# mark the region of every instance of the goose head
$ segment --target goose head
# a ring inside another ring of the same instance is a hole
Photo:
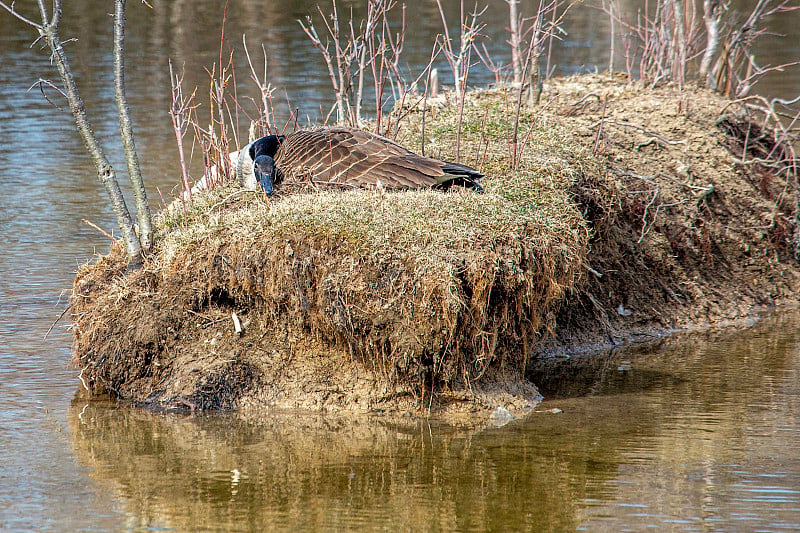
[[[278,175],[275,163],[274,158],[281,144],[286,138],[282,135],[270,135],[261,138],[253,142],[249,148],[249,154],[253,162],[253,171],[255,180],[268,195],[273,193]]]

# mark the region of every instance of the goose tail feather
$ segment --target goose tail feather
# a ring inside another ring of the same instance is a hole
[[[484,177],[484,174],[470,167],[456,163],[446,161],[442,169],[444,173],[436,188],[449,189],[451,185],[456,185],[475,190],[479,192],[483,192],[483,187],[477,182]]]

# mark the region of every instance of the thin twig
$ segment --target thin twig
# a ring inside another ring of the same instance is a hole
[[[86,219],[82,219],[82,221],[108,238],[112,241],[112,244],[115,244],[119,241],[111,234],[110,234],[101,228],[90,221]]]
[[[47,86],[54,89],[67,99],[66,93],[54,84],[48,80],[40,79],[29,87],[27,91],[31,91],[34,87],[38,86],[41,93],[44,98],[59,111],[63,111],[63,109],[50,99],[45,92],[44,87]]]
[[[42,340],[46,340],[51,332],[59,321],[63,318],[70,309],[74,306],[75,302],[73,301],[68,304],[59,315],[51,325],[46,332]]]
[[[21,21],[39,30],[43,30],[43,26],[26,17],[15,11],[14,6],[14,1],[10,6],[4,2],[0,0],[0,7],[4,8],[7,11],[12,15]],[[59,21],[55,20],[55,24],[57,25]]]

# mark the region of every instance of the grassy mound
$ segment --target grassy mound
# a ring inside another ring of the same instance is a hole
[[[424,129],[426,155],[453,161],[458,144],[464,162],[484,171],[486,194],[469,192],[292,191],[270,200],[258,194],[223,187],[200,195],[187,213],[178,204],[158,217],[157,249],[142,271],[126,276],[123,253],[119,248],[79,272],[74,286],[74,361],[91,393],[108,392],[137,402],[196,408],[268,406],[363,409],[448,408],[452,405],[523,408],[538,396],[534,386],[523,379],[526,359],[541,352],[607,345],[676,328],[718,324],[752,316],[782,303],[797,304],[800,287],[800,203],[791,146],[754,121],[753,112],[704,89],[665,86],[652,89],[592,75],[551,81],[543,93],[543,105],[519,114],[518,147],[512,148],[515,94],[511,88],[472,93],[461,111],[445,98],[424,114],[410,109],[397,141],[419,152]]]
[[[93,393],[104,391],[136,401],[203,408],[240,406],[247,403],[293,406],[334,407],[356,401],[360,407],[376,409],[401,397],[418,406],[479,395],[499,380],[520,379],[533,341],[553,319],[563,297],[580,276],[590,234],[568,192],[572,182],[582,178],[574,150],[564,151],[565,133],[544,122],[533,131],[538,141],[519,172],[488,170],[485,195],[463,190],[388,192],[362,190],[301,192],[269,200],[258,194],[223,187],[198,197],[189,213],[176,206],[157,218],[156,250],[142,271],[125,276],[123,254],[119,249],[79,272],[75,282],[75,362],[82,370],[83,381]],[[524,395],[535,396],[535,388],[522,386]],[[237,334],[232,313],[244,328]]]

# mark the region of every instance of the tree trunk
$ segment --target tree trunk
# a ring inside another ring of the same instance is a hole
[[[613,1],[608,2],[608,6],[610,29],[609,59],[608,66],[609,79],[613,79],[614,75],[614,66],[615,44],[615,25],[614,12],[615,2]]]
[[[532,57],[528,73],[527,88],[527,103],[529,106],[538,105],[540,100],[542,85],[540,74],[540,53],[536,50]]]
[[[682,88],[685,80],[686,58],[686,51],[687,49],[685,31],[685,17],[682,2],[684,0],[672,0],[673,14],[675,29],[675,43],[674,54],[672,58],[674,63],[673,72],[673,80],[679,84]]]
[[[126,0],[115,0],[114,33],[114,46],[113,50],[115,87],[115,98],[118,109],[121,136],[127,164],[129,176],[134,196],[139,227],[139,239],[142,251],[145,255],[150,251],[152,244],[152,229],[151,214],[137,155],[130,116],[125,92],[124,75],[124,52],[125,12]]]
[[[67,57],[63,49],[59,36],[57,23],[60,18],[60,2],[55,2],[53,21],[44,23],[40,30],[47,40],[60,75],[64,84],[65,93],[78,130],[93,161],[100,181],[104,186],[109,196],[113,210],[120,228],[130,264],[134,266],[141,264],[141,247],[135,231],[133,222],[123,196],[116,179],[115,172],[101,148],[90,124],[83,101],[79,93],[72,74]],[[40,2],[43,22],[48,19],[42,2]]]
[[[716,83],[714,77],[711,73],[711,64],[718,48],[719,40],[719,0],[704,0],[703,5],[704,9],[704,13],[703,17],[707,31],[707,44],[701,61],[700,70],[700,77],[705,80],[708,87],[714,90],[716,89]]]
[[[510,33],[511,58],[515,83],[522,83],[522,64],[520,47],[521,45],[518,11],[518,0],[505,0],[509,6],[509,11],[510,25],[509,29]]]

